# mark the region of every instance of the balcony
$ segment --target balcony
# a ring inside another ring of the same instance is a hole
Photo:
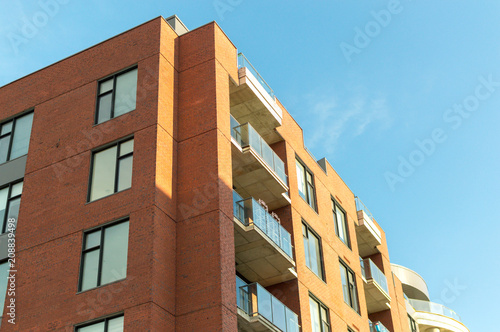
[[[356,233],[358,245],[359,252],[360,256],[365,257],[379,252],[377,246],[381,244],[382,238],[381,232],[373,220],[374,218],[366,207],[357,196],[356,199],[356,203],[358,223],[356,227]]]
[[[258,283],[247,284],[241,279],[236,277],[237,304],[238,318],[238,331],[251,332],[271,331],[274,332],[299,332],[300,328],[298,322],[298,316],[270,293]]]
[[[442,332],[470,332],[461,321],[460,317],[452,310],[440,304],[427,301],[413,299],[409,299],[408,302],[415,310],[414,318],[419,327],[420,331],[425,331],[432,328],[437,328]]]
[[[390,309],[390,303],[391,299],[389,295],[387,280],[384,274],[375,264],[371,259],[360,259],[362,274],[365,281],[364,286],[367,305],[368,312],[369,314],[385,310]]]
[[[391,270],[401,281],[404,294],[410,298],[415,299],[426,301],[430,301],[427,285],[425,281],[418,273],[403,266],[395,264],[391,264]]]
[[[231,114],[241,123],[249,122],[255,125],[259,130],[265,139],[272,144],[282,139],[280,135],[275,131],[276,127],[281,126],[282,120],[282,111],[276,102],[274,92],[244,55],[238,53],[239,82],[239,86],[233,85],[230,91],[230,100]]]
[[[233,204],[235,240],[236,270],[247,279],[253,282],[258,282],[266,287],[274,284],[294,279],[298,276],[295,271],[295,263],[293,259],[291,236],[267,210],[253,198],[243,200],[239,194],[233,191]]]
[[[377,322],[373,323],[369,320],[370,330],[370,332],[390,332],[381,322]]]
[[[271,210],[290,204],[290,199],[287,194],[288,190],[288,179],[285,173],[285,164],[276,154],[266,142],[249,123],[240,126],[233,117],[230,122],[236,127],[232,127],[231,134],[233,142],[232,147],[232,155],[233,185],[238,192],[245,196],[261,199],[266,202]]]

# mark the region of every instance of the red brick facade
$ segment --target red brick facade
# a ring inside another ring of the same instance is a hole
[[[0,331],[73,331],[75,324],[120,312],[125,314],[125,331],[237,331],[237,315],[235,281],[235,249],[233,224],[230,113],[230,85],[238,81],[237,50],[215,22],[178,36],[163,18],[157,18],[100,44],[0,88],[0,122],[25,110],[35,109],[17,235],[17,324],[8,324],[5,310]],[[329,308],[331,330],[369,332],[368,318],[381,322],[393,332],[409,332],[401,284],[397,279],[393,282],[385,236],[377,254],[371,258],[386,274],[392,300],[391,309],[368,316],[367,312],[356,237],[357,216],[354,195],[328,163],[326,173],[304,148],[301,128],[283,107],[283,124],[277,130],[284,140],[271,146],[285,162],[292,204],[276,210],[284,227],[292,234],[297,279],[271,286],[267,289],[298,315],[302,331],[311,331],[309,293],[313,294]],[[130,224],[127,279],[79,293],[78,287],[83,231],[128,216]],[[132,188],[93,202],[87,203],[91,154],[94,149],[130,135],[134,137]],[[98,80],[133,65],[138,65],[137,108],[133,111],[98,125],[94,124]],[[326,282],[317,277],[305,264],[302,231],[303,219],[321,236]],[[295,165],[297,155],[314,174],[318,212],[314,211],[299,195]],[[340,277],[339,260],[345,262],[355,272],[360,308],[359,314],[344,302]],[[347,215],[351,250],[335,234],[331,203],[332,196],[340,203]]]

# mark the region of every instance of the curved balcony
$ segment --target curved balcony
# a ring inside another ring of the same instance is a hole
[[[408,301],[415,310],[414,318],[420,329],[422,331],[433,328],[438,328],[440,332],[469,332],[468,328],[462,323],[460,317],[452,310],[440,304],[432,302],[413,299],[409,299]]]
[[[412,270],[400,265],[395,264],[391,264],[391,270],[398,278],[402,282],[403,290],[407,297],[414,299],[425,301],[430,301],[427,285],[425,281],[419,274]]]

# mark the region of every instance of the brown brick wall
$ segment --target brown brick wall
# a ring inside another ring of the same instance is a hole
[[[177,139],[178,139],[178,163],[177,190],[178,194],[177,237],[176,331],[236,331],[236,321],[235,260],[232,212],[232,191],[231,146],[229,127],[229,73],[236,71],[236,56],[231,63],[223,56],[220,60],[218,55],[236,53],[233,45],[220,39],[221,30],[214,22],[194,30],[179,38],[179,98]]]

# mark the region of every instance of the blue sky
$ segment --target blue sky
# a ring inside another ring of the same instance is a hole
[[[494,312],[500,293],[496,278],[500,273],[499,255],[496,247],[500,226],[492,207],[500,203],[500,161],[498,143],[500,139],[500,23],[500,1],[429,0],[305,1],[258,1],[236,0],[196,1],[93,1],[60,0],[58,7],[48,6],[49,1],[4,1],[0,5],[0,86],[5,84],[160,15],[167,17],[176,13],[190,29],[216,20],[233,42],[250,60],[275,91],[278,97],[304,129],[306,144],[317,158],[326,157],[351,188],[369,208],[386,232],[392,262],[404,265],[418,272],[426,279],[433,301],[443,303],[456,311],[473,332],[496,330],[493,320],[483,312]]]

